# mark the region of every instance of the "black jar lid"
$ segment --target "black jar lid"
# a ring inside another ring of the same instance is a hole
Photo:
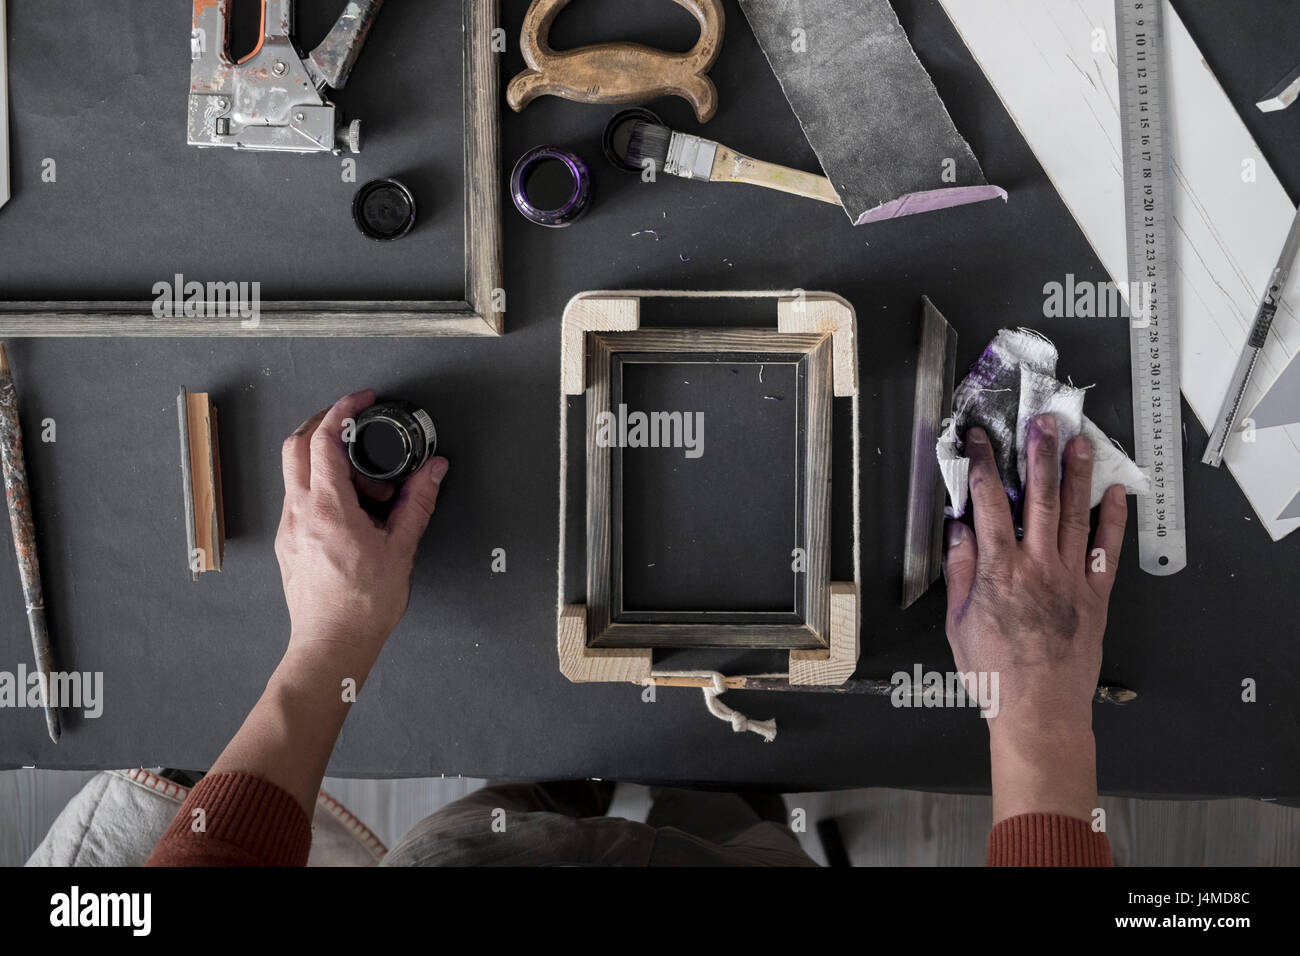
[[[405,185],[394,179],[383,179],[370,182],[361,187],[354,198],[352,209],[354,219],[361,232],[369,238],[378,241],[391,241],[401,238],[410,232],[416,220],[416,204],[413,194]]]

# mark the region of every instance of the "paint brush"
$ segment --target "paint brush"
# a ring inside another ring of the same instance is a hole
[[[36,546],[36,537],[24,456],[16,393],[4,345],[0,342],[0,461],[2,465],[6,499],[37,670],[42,682],[41,694],[48,734],[53,742],[58,743],[61,733],[59,714],[52,701],[52,653],[46,621]]]
[[[631,123],[626,157],[629,164],[643,170],[662,171],[682,178],[713,181],[746,183],[838,205],[840,200],[829,180],[825,177],[754,159],[711,140],[675,131],[668,127],[645,121]]]

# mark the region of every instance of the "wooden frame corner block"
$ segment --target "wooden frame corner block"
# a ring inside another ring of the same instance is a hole
[[[625,297],[588,294],[581,294],[571,299],[564,311],[562,323],[561,390],[564,395],[581,395],[586,387],[586,335],[590,332],[615,331],[633,331],[640,327],[640,299],[636,297]]]
[[[587,646],[586,606],[582,605],[565,605],[559,614],[557,648],[561,674],[573,682],[638,682],[650,677],[653,652],[648,648],[591,648]]]
[[[858,379],[856,341],[856,323],[854,310],[843,298],[824,294],[785,296],[778,300],[778,330],[783,333],[813,333],[830,334],[833,338],[833,364],[834,396],[849,397],[858,395]]]
[[[830,648],[826,650],[794,650],[789,653],[789,682],[793,685],[840,685],[846,682],[856,669],[860,650],[860,619],[857,584],[850,582],[837,582],[830,585]]]

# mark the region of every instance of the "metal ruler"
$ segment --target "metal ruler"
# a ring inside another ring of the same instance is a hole
[[[1115,0],[1117,47],[1125,182],[1129,277],[1131,362],[1136,460],[1153,482],[1151,494],[1137,499],[1139,558],[1141,569],[1156,576],[1173,574],[1186,566],[1177,306],[1170,255],[1171,181],[1164,94],[1162,0]]]

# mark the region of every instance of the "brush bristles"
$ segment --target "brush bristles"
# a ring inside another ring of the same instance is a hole
[[[0,375],[7,375],[10,373],[10,369],[4,344],[0,341]]]
[[[631,125],[628,144],[625,155],[628,163],[643,170],[648,166],[656,174],[666,162],[673,130],[666,126],[638,120]]]

